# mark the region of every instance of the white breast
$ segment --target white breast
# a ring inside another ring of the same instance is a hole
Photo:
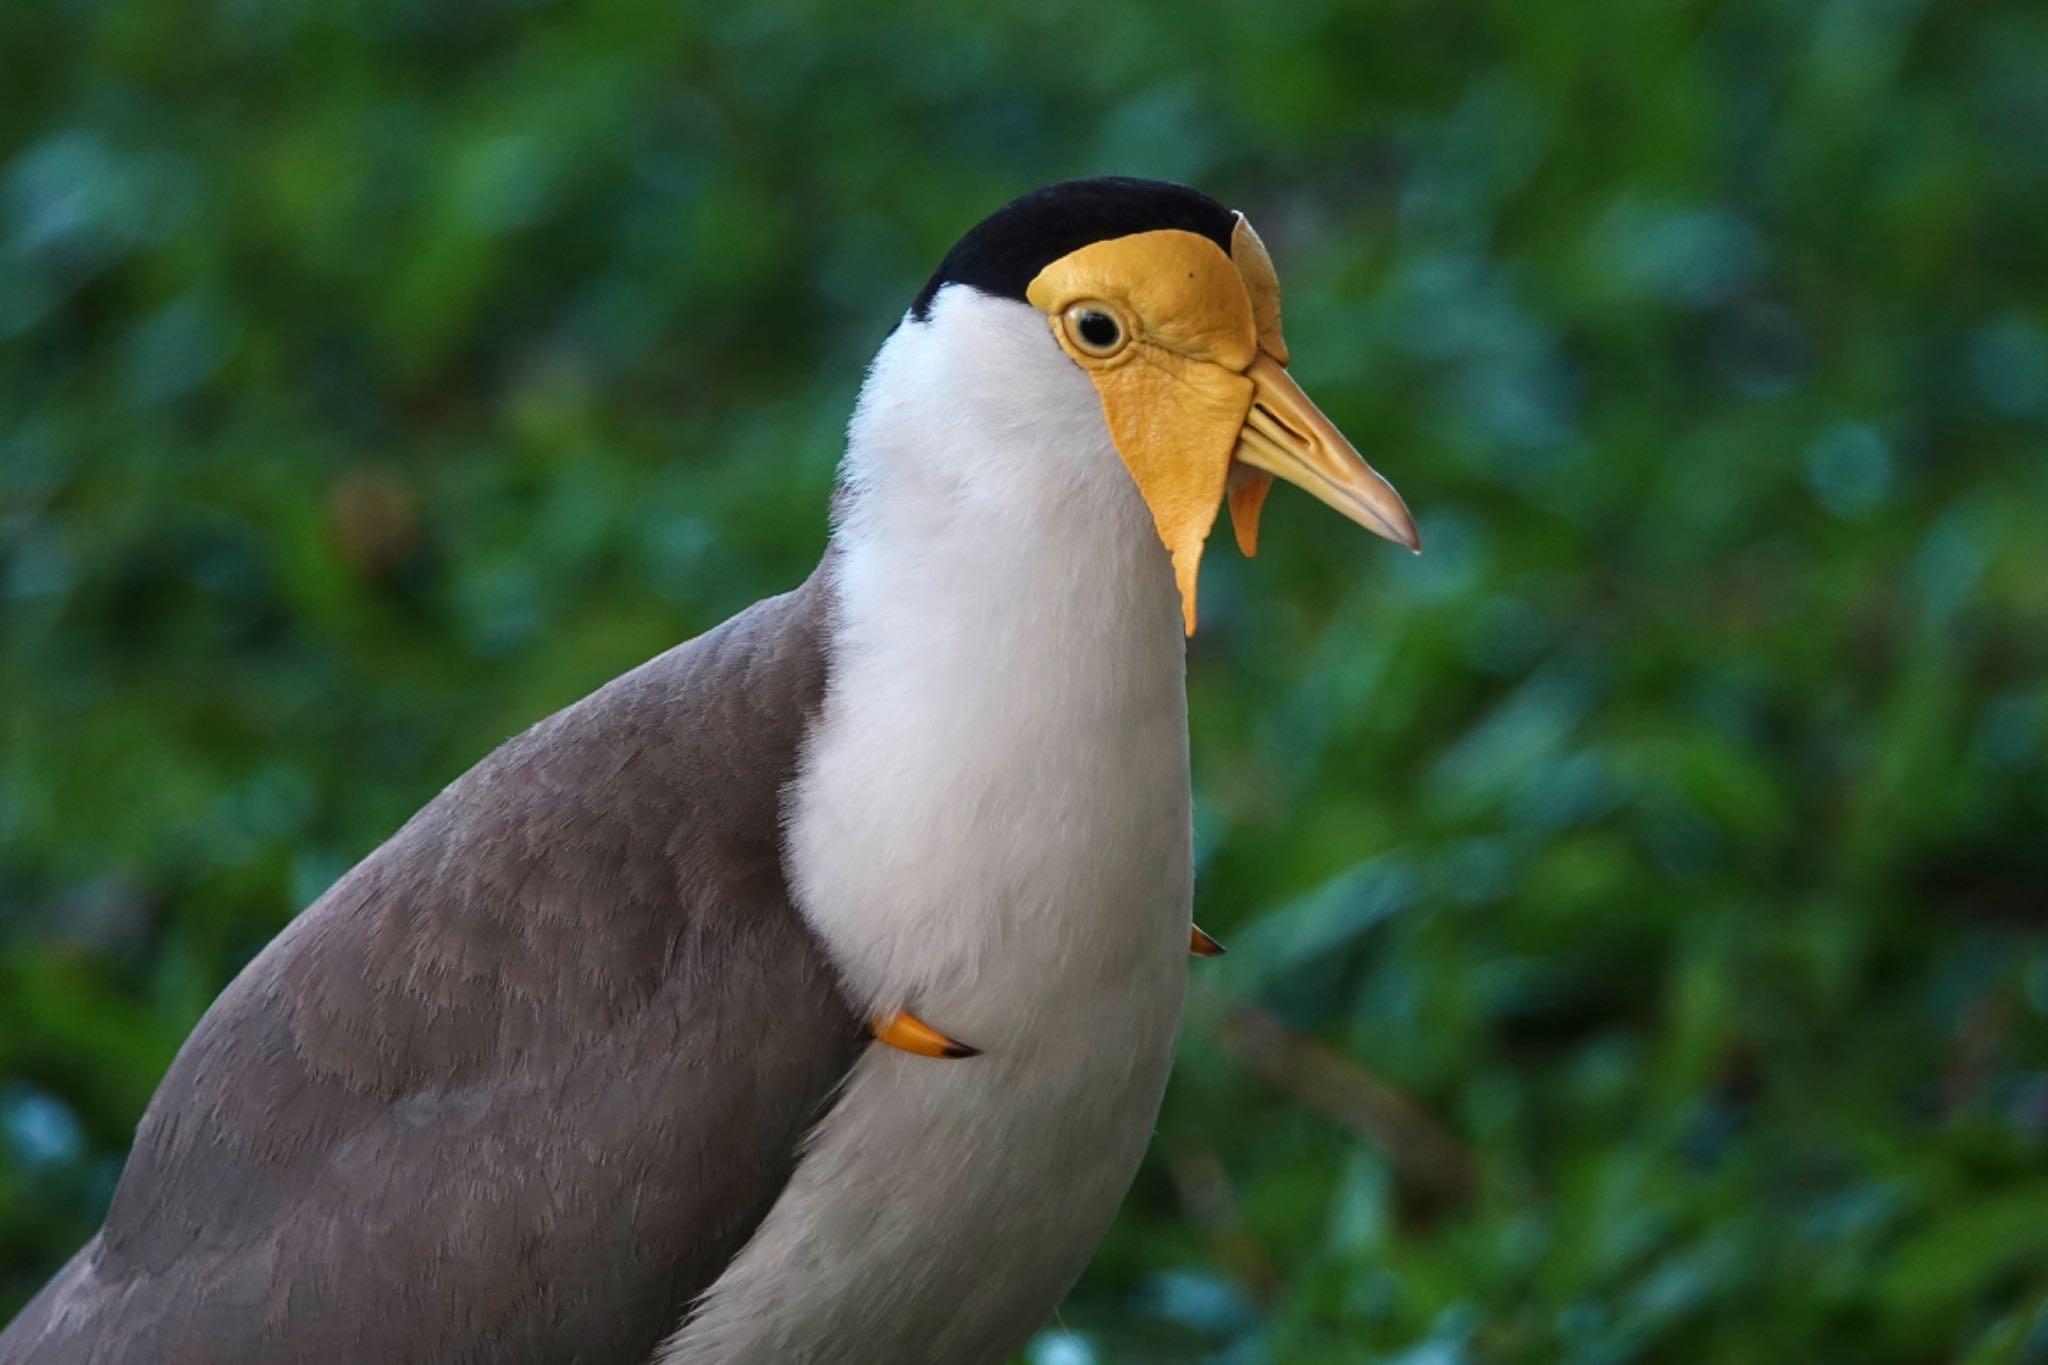
[[[765,1223],[656,1362],[671,1365],[916,1361],[968,1365],[1006,1360],[1050,1314],[1108,1227],[1150,1135],[1172,1056],[1186,976],[1191,880],[1188,754],[1179,612],[1165,553],[1108,439],[1092,385],[1058,350],[1036,311],[953,288],[941,293],[930,322],[899,327],[871,373],[849,443],[849,504],[838,532],[838,615],[827,700],[789,804],[788,863],[799,903],[856,993],[880,1011],[903,1005],[984,1055],[950,1062],[870,1047]]]

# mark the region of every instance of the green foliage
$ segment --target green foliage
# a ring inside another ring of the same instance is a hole
[[[803,575],[822,545],[834,456],[862,363],[953,235],[1012,193],[1064,175],[1118,171],[1189,179],[1250,212],[1281,266],[1296,373],[1418,509],[1428,553],[1412,561],[1282,490],[1255,563],[1215,547],[1191,667],[1201,855],[1198,919],[1237,950],[1209,965],[1152,1159],[1113,1235],[1035,1362],[2014,1361],[2048,1359],[2048,779],[2042,674],[2048,644],[2048,11],[2022,0],[1606,0],[901,6],[107,0],[0,8],[0,1312],[9,1313],[91,1229],[154,1081],[210,997],[289,916],[493,743],[644,657]],[[1415,1132],[1470,1157],[1473,1198],[1418,1199]],[[1321,1072],[1246,1047],[1234,998],[1323,1047]],[[1392,1089],[1425,1117],[1415,1131],[1330,1098]]]

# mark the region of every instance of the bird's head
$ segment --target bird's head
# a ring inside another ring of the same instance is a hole
[[[1170,555],[1188,632],[1194,629],[1197,573],[1204,543],[1227,498],[1240,548],[1255,551],[1261,507],[1274,475],[1295,484],[1366,528],[1413,550],[1420,548],[1415,523],[1397,491],[1369,465],[1290,377],[1281,321],[1281,292],[1271,259],[1248,220],[1196,190],[1161,182],[1108,177],[1054,185],[1014,201],[978,224],[950,251],[911,309],[910,322],[928,324],[952,285],[1035,310],[1039,322],[1015,343],[1038,352],[1027,359],[1086,376],[1109,435]]]

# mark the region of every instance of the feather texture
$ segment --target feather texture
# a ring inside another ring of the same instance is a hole
[[[937,292],[928,321],[905,320],[878,356],[852,427],[836,550],[832,677],[790,801],[790,870],[799,905],[859,1000],[876,1010],[905,1006],[983,1055],[937,1062],[876,1047],[863,1056],[773,1213],[660,1359],[661,1365],[861,1365],[875,1361],[1002,1362],[1048,1318],[1108,1228],[1150,1136],[1172,1057],[1187,973],[1191,871],[1184,642],[1169,558],[1109,437],[1098,396],[1033,308],[954,285]]]
[[[460,1365],[635,1365],[749,1236],[787,1179],[801,1137],[864,1044],[862,1027],[786,894],[779,849],[778,798],[823,685],[822,576],[637,669],[508,743],[456,782],[289,926],[228,988],[186,1042],[145,1116],[105,1227],[0,1337],[5,1365]]]

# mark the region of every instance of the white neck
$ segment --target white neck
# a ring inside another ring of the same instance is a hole
[[[910,835],[953,827],[965,842],[937,848],[919,836],[914,856],[973,860],[978,876],[1019,875],[1105,832],[1072,827],[1098,797],[1119,798],[1138,777],[1124,766],[1143,754],[1170,767],[1175,810],[1186,807],[1184,647],[1169,561],[1134,485],[1112,446],[1092,383],[1056,346],[1037,310],[955,289],[941,293],[928,324],[905,323],[878,356],[851,427],[836,546],[835,621],[826,726],[839,728],[832,765],[808,764],[807,785],[828,785],[842,774],[850,789],[809,802],[791,851],[799,901],[855,986],[886,1007],[978,970],[1013,926],[969,904],[906,905],[906,888],[945,877],[870,855],[874,883],[849,883],[846,857],[812,856],[812,836],[837,842],[850,833],[824,810],[867,821],[892,774],[916,774],[919,781],[888,788],[905,806],[880,817]],[[1063,935],[1075,928],[1052,906],[1034,932]]]
[[[789,796],[786,863],[797,902],[858,999],[877,1012],[904,1006],[984,1055],[941,1061],[871,1045],[810,1137],[796,1173],[756,1235],[657,1359],[659,1365],[857,1365],[886,1359],[1000,1365],[1048,1318],[1108,1228],[1150,1136],[1171,1060],[1186,980],[1191,868],[1183,639],[1168,558],[1111,443],[1090,381],[1057,348],[1036,311],[954,288],[940,292],[929,324],[905,322],[878,356],[852,426],[833,570],[836,599],[826,699]]]

